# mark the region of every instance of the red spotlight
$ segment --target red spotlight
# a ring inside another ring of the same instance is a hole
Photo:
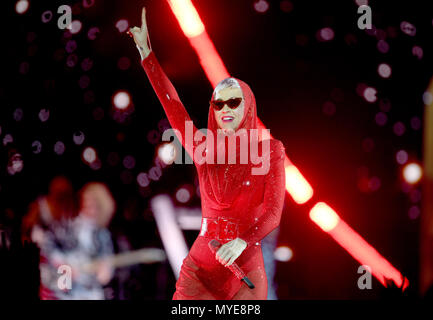
[[[338,223],[329,233],[347,252],[361,264],[369,266],[373,275],[385,286],[387,286],[387,279],[392,280],[396,285],[404,290],[408,287],[409,281],[368,243],[355,231],[342,220],[340,219]]]
[[[190,38],[197,36],[201,34],[206,30],[194,6],[190,0],[167,0],[180,25],[181,28],[186,36]]]
[[[326,232],[328,232],[334,229],[340,220],[340,219],[336,212],[330,207],[325,203],[319,201],[310,211],[310,218],[317,224]]]
[[[308,182],[297,168],[297,167],[290,163],[285,165],[286,189],[297,204],[303,204],[307,202],[313,195],[313,190]],[[291,162],[286,155],[286,163]]]

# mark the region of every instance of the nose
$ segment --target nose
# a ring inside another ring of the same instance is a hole
[[[225,104],[222,110],[223,115],[224,114],[229,112],[230,110],[230,109],[227,104]]]

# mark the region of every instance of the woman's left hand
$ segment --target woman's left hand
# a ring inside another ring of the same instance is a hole
[[[232,240],[221,246],[217,252],[216,251],[216,256],[217,260],[225,266],[227,267],[231,265],[241,254],[245,249],[247,246],[247,242],[239,238],[235,238],[237,239]]]

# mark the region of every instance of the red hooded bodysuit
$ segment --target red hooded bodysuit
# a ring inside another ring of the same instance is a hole
[[[225,218],[238,222],[238,230],[234,237],[239,237],[247,242],[247,247],[235,261],[254,284],[256,288],[250,289],[242,282],[226,267],[222,265],[208,247],[209,238],[199,235],[193,244],[188,255],[183,262],[173,299],[187,299],[226,300],[234,298],[243,300],[241,285],[250,290],[254,290],[254,299],[267,299],[267,283],[260,240],[279,225],[285,196],[284,145],[278,140],[270,139],[270,165],[268,173],[263,175],[251,175],[251,167],[256,166],[250,162],[242,165],[239,161],[239,148],[237,148],[236,164],[211,164],[206,162],[199,164],[193,157],[197,143],[186,143],[185,134],[185,121],[191,121],[175,89],[161,67],[152,51],[141,63],[164,109],[172,128],[178,130],[177,136],[186,150],[193,159],[198,173],[202,202],[202,218]],[[236,79],[241,87],[245,104],[244,115],[238,128],[257,129],[257,118],[255,98],[249,86],[243,81]],[[208,129],[216,133],[217,125],[212,107],[209,108]],[[231,240],[218,240],[223,244]],[[198,129],[193,125],[194,135]],[[246,299],[250,299],[250,295],[245,295]]]

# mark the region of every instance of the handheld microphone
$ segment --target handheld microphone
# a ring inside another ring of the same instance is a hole
[[[229,266],[228,267],[232,273],[234,273],[236,277],[247,284],[250,289],[254,289],[255,287],[254,285],[249,279],[238,265],[234,262]],[[220,242],[214,239],[208,243],[209,247],[215,255],[217,251],[221,246]]]

